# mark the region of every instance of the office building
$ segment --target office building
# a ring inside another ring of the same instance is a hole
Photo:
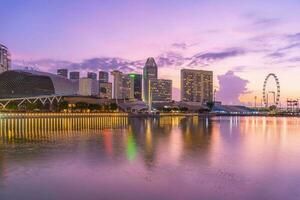
[[[140,74],[129,74],[129,76],[133,79],[134,89],[134,99],[139,100],[141,101],[142,99],[142,75]]]
[[[104,71],[99,71],[99,82],[103,83],[107,83],[109,80],[109,76],[108,72]]]
[[[208,102],[213,101],[213,72],[211,71],[198,70],[186,69],[182,69],[181,72],[181,101],[188,102],[199,102],[204,103]]]
[[[95,80],[88,78],[80,78],[79,81],[79,92],[78,94],[82,96],[98,96],[99,92],[99,86],[97,80]]]
[[[143,100],[147,103],[149,103],[149,81],[152,79],[157,79],[157,65],[154,59],[155,58],[149,57],[151,58],[148,58],[145,64],[143,71]]]
[[[57,75],[58,75],[68,78],[68,69],[58,69],[57,71]]]
[[[150,90],[149,94],[150,98],[149,97],[150,102],[168,102],[172,101],[172,80],[160,79],[151,79],[150,82]]]
[[[80,72],[74,71],[69,73],[69,78],[72,80],[79,80],[80,78]]]
[[[0,73],[10,70],[11,66],[11,56],[7,47],[3,45],[0,44]]]
[[[36,71],[32,70],[10,70],[0,74],[0,98],[8,98],[29,97],[53,95],[69,96],[76,95],[78,88],[78,84],[71,80],[65,78],[61,76],[49,73]]]
[[[134,82],[132,78],[127,74],[123,74],[123,73],[117,70],[115,70],[111,73],[114,77],[113,88],[114,88],[113,93],[113,98],[120,99],[133,99],[134,97]]]
[[[97,80],[97,74],[93,72],[88,72],[87,74],[87,78],[89,78],[93,80]]]
[[[112,83],[108,82],[99,82],[99,95],[101,99],[111,99],[112,97]]]

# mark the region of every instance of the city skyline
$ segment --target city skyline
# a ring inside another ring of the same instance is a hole
[[[300,16],[296,13],[300,6],[298,1],[245,1],[241,2],[231,1],[192,1],[184,2],[174,1],[171,6],[167,1],[144,1],[133,4],[132,1],[121,1],[105,2],[89,1],[89,3],[64,1],[53,1],[46,3],[42,1],[1,1],[1,5],[6,8],[0,15],[1,24],[7,28],[2,32],[0,43],[8,47],[12,56],[13,68],[28,66],[37,67],[41,70],[54,73],[57,69],[67,67],[71,72],[76,70],[81,72],[104,70],[110,71],[119,68],[124,69],[125,73],[134,72],[141,73],[144,62],[147,57],[152,56],[156,59],[158,65],[160,78],[173,80],[173,94],[175,101],[180,99],[180,69],[185,68],[214,71],[214,82],[217,87],[217,100],[222,100],[226,103],[238,103],[239,99],[242,103],[253,102],[256,95],[261,100],[263,82],[266,75],[272,72],[278,76],[281,84],[281,102],[284,103],[287,98],[299,98],[300,89],[295,84],[300,65],[299,54],[299,30],[297,26]],[[211,23],[205,22],[208,17]],[[122,24],[118,21],[122,18]]]

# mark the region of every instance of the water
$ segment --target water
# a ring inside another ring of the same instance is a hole
[[[272,199],[300,199],[300,118],[233,117],[217,117],[209,119],[199,119],[195,117],[164,117],[160,119],[129,119],[125,117],[113,117],[109,118],[99,117],[97,118],[64,118],[0,119],[0,196],[0,200],[29,199],[45,199],[49,200],[68,199],[76,200],[87,199],[162,199],[167,200],[196,199],[250,199]]]

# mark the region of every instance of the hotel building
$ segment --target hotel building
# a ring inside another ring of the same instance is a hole
[[[213,101],[213,72],[211,71],[200,70],[186,69],[182,69],[181,72],[181,101],[188,102],[199,102],[204,103],[208,102]]]
[[[133,99],[134,97],[134,82],[132,78],[127,74],[123,74],[123,73],[117,70],[115,70],[111,73],[114,77],[113,92],[113,98],[118,99]]]
[[[149,95],[152,103],[153,102],[168,102],[172,101],[172,80],[160,79],[154,79],[150,80],[150,90]]]
[[[104,83],[106,82],[99,82],[99,94],[101,99],[111,99],[112,97],[112,83],[108,82]]]

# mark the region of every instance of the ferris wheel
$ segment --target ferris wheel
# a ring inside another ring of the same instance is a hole
[[[263,101],[265,106],[268,107],[269,105],[269,94],[272,94],[273,96],[273,105],[278,106],[280,99],[280,85],[278,77],[273,73],[271,73],[267,75],[264,81],[263,88]],[[270,77],[274,78],[276,86],[276,91],[266,91],[266,87],[268,83],[268,81]]]

